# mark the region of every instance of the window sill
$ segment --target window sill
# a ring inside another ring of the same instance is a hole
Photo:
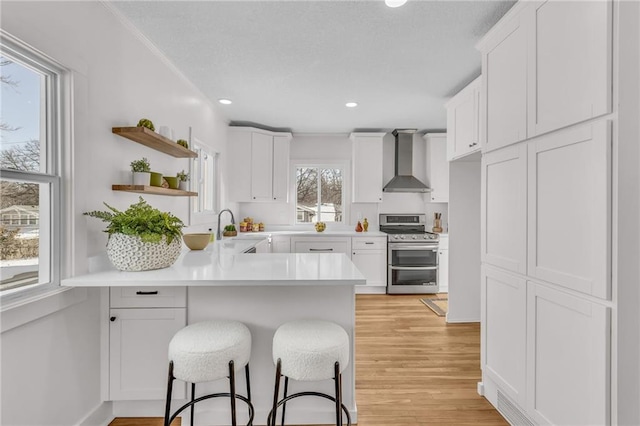
[[[0,308],[0,334],[59,311],[63,310],[87,299],[87,290],[84,288],[74,288],[57,287],[47,289],[27,297],[4,304]]]

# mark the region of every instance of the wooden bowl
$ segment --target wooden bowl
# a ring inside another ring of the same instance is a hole
[[[210,241],[211,234],[207,233],[195,233],[191,234],[183,234],[183,240],[185,244],[189,249],[194,250],[203,250],[207,246]]]

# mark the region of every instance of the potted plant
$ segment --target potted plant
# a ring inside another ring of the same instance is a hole
[[[107,246],[107,254],[112,264],[118,269],[124,271],[139,271],[159,269],[171,266],[179,256],[181,249],[181,241],[183,222],[177,217],[167,212],[162,212],[146,203],[141,196],[139,202],[131,205],[124,212],[104,203],[110,211],[97,211],[85,212],[84,215],[100,219],[109,224],[104,232],[109,234]]]
[[[223,232],[223,236],[228,237],[237,236],[237,231],[234,225],[232,224],[225,226]]]
[[[149,186],[150,184],[151,173],[150,172],[150,164],[146,157],[141,159],[133,161],[130,164],[131,169],[133,176],[133,185],[142,185]]]
[[[189,174],[182,170],[183,171],[177,173],[176,177],[178,178],[179,184],[179,189],[182,190],[187,191],[188,189],[188,182],[190,179]]]

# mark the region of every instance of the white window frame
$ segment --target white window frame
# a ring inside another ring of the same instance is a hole
[[[190,162],[189,171],[190,177],[189,186],[189,190],[199,193],[197,197],[192,197],[190,202],[188,226],[207,224],[212,224],[219,209],[220,203],[220,176],[219,153],[213,150],[205,144],[196,138],[192,137],[190,129],[190,145],[192,150],[199,155]],[[204,208],[204,188],[209,188],[209,195],[212,199],[212,209],[208,209]],[[203,169],[202,164],[207,157],[212,158],[212,166],[207,176],[201,174]],[[206,180],[210,181],[208,185],[204,182]]]
[[[13,37],[0,29],[0,42],[2,54],[48,77],[44,88],[45,118],[41,117],[40,139],[45,161],[41,165],[40,171],[0,170],[1,179],[48,185],[50,191],[40,191],[40,235],[39,278],[46,276],[48,281],[4,291],[0,295],[0,310],[9,309],[27,300],[55,290],[59,290],[62,273],[62,259],[64,231],[64,192],[61,184],[63,175],[63,151],[65,143],[71,139],[66,133],[69,110],[70,72],[55,61]],[[41,255],[44,247],[49,255]]]
[[[349,215],[350,203],[346,203],[350,198],[349,190],[350,186],[349,178],[350,174],[349,163],[345,161],[326,161],[320,162],[312,160],[296,160],[291,162],[291,184],[292,213],[293,225],[301,227],[313,227],[315,223],[302,222],[298,222],[297,213],[297,169],[303,167],[324,169],[328,168],[339,169],[342,171],[342,221],[338,222],[328,222],[337,226],[349,225]],[[320,188],[318,188],[318,201],[321,197]]]

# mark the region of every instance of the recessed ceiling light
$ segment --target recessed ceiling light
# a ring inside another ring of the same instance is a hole
[[[348,102],[344,105],[349,108],[354,108],[358,106],[358,103],[356,102]]]
[[[385,4],[389,7],[394,8],[399,7],[403,5],[408,1],[406,0],[385,0]]]
[[[228,99],[219,99],[218,102],[222,104],[227,105],[232,104],[232,101]]]

